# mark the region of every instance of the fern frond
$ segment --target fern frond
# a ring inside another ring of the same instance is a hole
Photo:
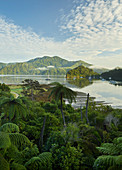
[[[19,128],[16,124],[12,123],[7,123],[3,124],[0,128],[0,131],[8,133],[12,133],[17,132],[19,133]]]
[[[3,170],[10,170],[9,165],[9,164],[0,153],[0,169]]]
[[[116,164],[122,167],[122,155],[120,155],[116,157]]]
[[[32,157],[29,161],[25,163],[25,167],[29,170],[32,170],[41,169],[41,161],[39,157]]]
[[[100,169],[100,167],[104,167],[106,170],[106,166],[107,167],[115,166],[113,167],[117,166],[115,167],[121,167],[122,163],[121,158],[120,156],[113,156],[107,155],[109,156],[100,156],[95,160],[94,165],[93,167],[97,169]]]
[[[0,132],[0,148],[4,149],[8,148],[11,144],[11,142],[8,134],[3,132]]]
[[[44,152],[37,157],[35,157],[31,158],[27,163],[26,161],[25,167],[30,170],[40,169],[43,170],[52,170],[52,154],[49,152]]]
[[[1,113],[0,118],[1,120],[5,115],[5,113]]]
[[[113,141],[114,144],[118,144],[122,143],[122,137],[117,137],[119,138],[115,138]]]
[[[42,167],[40,168],[47,170],[51,170],[52,168],[52,153],[48,152],[44,152],[40,154],[39,157],[41,161]]]
[[[104,143],[104,145],[103,143],[101,147],[97,147],[97,148],[101,153],[111,155],[118,155],[120,152],[120,150],[118,146],[113,144],[114,143]]]
[[[42,163],[47,163],[45,162],[50,161],[51,163],[52,159],[52,154],[49,152],[44,152],[40,154],[39,157],[40,158]]]
[[[11,165],[11,170],[26,170],[26,167],[20,164],[13,162]]]
[[[10,136],[11,143],[19,148],[25,146],[31,145],[31,142],[30,141],[25,135],[17,133],[9,133],[9,138]]]
[[[7,157],[11,159],[11,160],[17,162],[15,163],[20,163],[20,165],[23,161],[23,157],[21,153],[15,145],[11,145],[7,150],[6,153]]]

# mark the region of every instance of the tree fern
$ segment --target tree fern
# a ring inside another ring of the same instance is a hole
[[[94,164],[94,168],[97,170],[100,170],[109,169],[107,168],[112,169],[120,169],[122,166],[122,154],[121,156],[122,152],[122,137],[119,137],[115,139],[114,138],[113,143],[106,143],[102,144],[102,146],[101,147],[97,147],[98,150],[104,154],[108,154],[109,155],[104,155],[100,156],[95,160]]]
[[[24,146],[31,145],[31,143],[29,139],[24,135],[19,133],[9,133],[9,138],[10,136],[11,143],[19,148],[23,148]]]
[[[11,120],[16,118],[17,119],[20,117],[24,117],[24,119],[27,115],[27,111],[25,106],[23,102],[20,98],[14,98],[13,96],[7,97],[3,96],[1,97],[0,98],[0,107],[4,107],[4,109],[8,114],[8,108],[9,110],[9,119]]]
[[[113,166],[116,167],[116,170],[118,166],[118,170],[121,166],[122,168],[122,155],[117,156],[113,156],[107,155],[108,156],[103,155],[105,156],[99,156],[94,163],[94,168],[97,170],[104,170]]]
[[[26,167],[20,164],[13,162],[11,165],[11,170],[26,170]]]
[[[113,143],[119,144],[117,143],[122,143],[122,137],[118,137],[119,138],[115,138],[113,141]]]
[[[12,133],[17,132],[19,133],[19,128],[16,124],[12,123],[5,123],[7,124],[3,124],[0,128],[0,131],[8,133]]]
[[[101,147],[97,147],[98,150],[102,153],[106,155],[118,155],[120,152],[120,148],[112,143],[104,143],[104,145],[103,143]]]
[[[48,163],[48,165],[51,165],[52,159],[52,154],[49,152],[44,152],[40,154],[39,157],[41,160],[41,161],[44,165]]]
[[[41,163],[41,159],[38,157],[32,157],[27,163],[26,161],[25,167],[29,170],[39,170],[40,169],[41,170],[41,165],[42,167]]]
[[[104,154],[113,155],[117,155],[122,154],[122,137],[118,137],[120,138],[115,138],[113,141],[113,143],[105,143],[100,146],[102,147],[97,147],[98,150]]]
[[[11,142],[8,134],[3,132],[0,132],[0,147],[1,149],[5,149],[9,147],[11,144]]]
[[[9,164],[0,153],[0,170],[10,170],[9,165]]]
[[[39,170],[37,169],[46,170],[52,170],[52,154],[49,152],[43,152],[43,153],[38,156],[39,157],[35,157],[31,158],[27,163],[26,161],[25,167],[30,170]]]
[[[6,152],[6,156],[8,160],[15,161],[17,163],[21,164],[23,162],[23,158],[22,154],[15,145],[11,145],[7,150]]]

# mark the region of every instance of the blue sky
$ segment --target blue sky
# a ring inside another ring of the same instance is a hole
[[[118,66],[122,68],[122,4],[122,0],[56,0],[0,0],[0,62],[18,62],[27,61],[33,58],[47,56],[59,56],[65,59],[70,60],[82,60],[95,65],[103,67],[113,68]]]

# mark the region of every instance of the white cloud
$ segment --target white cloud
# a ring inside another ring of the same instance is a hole
[[[24,61],[22,60],[26,61],[37,56],[51,55],[62,55],[63,58],[63,50],[64,52],[64,57],[69,54],[68,53],[66,50],[63,49],[66,49],[67,44],[63,44],[60,42],[55,42],[53,39],[40,37],[35,33],[31,31],[27,31],[11,22],[7,21],[3,18],[1,16],[0,21],[0,60],[1,62],[5,62]]]
[[[63,12],[63,16],[61,17],[62,23],[61,30],[61,34],[65,32],[67,38],[63,41],[59,42],[49,38],[41,37],[35,33],[31,30],[26,30],[5,19],[0,16],[0,62],[5,62],[26,61],[33,58],[37,56],[42,56],[47,55],[52,56],[57,55],[63,58],[71,60],[81,60],[98,65],[100,64],[107,67],[122,66],[121,51],[117,54],[114,52],[118,49],[119,50],[122,46],[122,31],[121,26],[122,18],[121,14],[122,8],[120,1],[116,0],[106,0],[108,1],[100,0],[74,0],[74,7],[68,15]],[[104,51],[111,51],[110,55],[102,55]]]
[[[98,49],[102,50],[106,49],[113,50],[113,48],[121,48],[122,44],[121,27],[121,15],[122,7],[118,0],[111,0],[106,1],[102,0],[90,1],[83,1],[79,0],[79,6],[73,9],[66,19],[66,22],[64,22],[63,27],[66,30],[71,32],[74,40],[73,44],[77,42],[76,41],[80,42],[79,46],[80,44],[81,49],[93,49],[93,51]],[[81,42],[77,39],[80,38]]]

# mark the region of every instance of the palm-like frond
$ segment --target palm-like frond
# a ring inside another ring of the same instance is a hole
[[[63,121],[65,127],[66,125],[65,120],[65,116],[64,116],[62,107],[62,105],[63,107],[62,102],[64,98],[68,100],[69,103],[73,103],[71,102],[75,101],[75,96],[76,98],[77,93],[68,88],[61,84],[57,82],[52,83],[49,85],[53,86],[48,90],[51,91],[49,95],[49,99],[51,96],[55,98],[56,102],[60,100],[61,102],[61,110]]]
[[[55,98],[56,101],[61,100],[61,95],[63,99],[64,98],[68,99],[69,102],[72,103],[72,101],[75,101],[75,96],[76,98],[77,93],[61,84],[57,82],[53,82],[55,83],[51,83],[50,85],[54,86],[50,88],[49,91],[51,91],[49,97],[51,97],[51,96]]]
[[[20,164],[13,162],[11,165],[11,169],[14,170],[26,170],[26,167]]]
[[[122,137],[117,137],[119,138],[115,138],[113,141],[114,144],[122,144]]]
[[[1,113],[0,117],[0,121],[2,117],[3,118],[5,115],[5,113]]]
[[[113,143],[106,143],[102,144],[99,148],[98,146],[97,148],[101,153],[111,155],[117,155],[122,154],[122,137],[117,137],[119,138],[115,138],[113,141]]]
[[[18,147],[18,148],[26,146],[31,145],[31,142],[30,141],[25,135],[17,133],[9,133],[9,136],[12,144]]]
[[[12,133],[17,132],[19,133],[19,128],[16,124],[12,123],[5,123],[7,124],[3,124],[0,128],[0,131],[8,133]]]
[[[116,156],[106,155],[108,156],[103,155],[105,156],[100,156],[95,160],[94,165],[93,167],[97,170],[102,169],[100,167],[105,167],[103,169],[106,169],[106,167],[110,167],[114,166],[116,170],[117,169],[120,168],[122,165],[122,155]]]
[[[40,169],[43,170],[52,170],[52,154],[49,152],[44,152],[37,157],[32,157],[27,163],[26,161],[25,167],[30,170]]]
[[[16,117],[17,119],[20,115],[22,117],[26,117],[27,113],[25,106],[20,98],[14,98],[13,96],[9,97],[4,97],[6,96],[0,98],[1,103],[0,101],[0,107],[4,106],[5,107],[9,109],[9,119],[11,120]]]
[[[106,154],[111,155],[118,155],[120,152],[120,148],[112,143],[104,143],[104,145],[103,143],[101,147],[97,147],[98,150],[102,153],[106,155]]]
[[[22,153],[22,151],[21,153],[15,145],[9,145],[11,146],[7,149],[6,153],[7,159],[15,162],[21,164],[23,163],[23,158],[24,160]]]
[[[97,147],[98,150],[99,148],[100,152],[104,153],[102,154],[107,154],[109,155],[104,155],[100,156],[95,160],[94,164],[94,168],[97,170],[102,169],[99,167],[103,167],[103,169],[107,169],[109,167],[114,167],[114,169],[120,169],[121,166],[122,168],[122,154],[121,156],[122,152],[122,137],[119,137],[115,139],[114,138],[113,143],[106,143],[102,144],[102,146],[101,147]]]
[[[8,148],[11,144],[11,142],[8,134],[3,132],[0,132],[0,148],[4,149]]]
[[[18,96],[18,100],[19,98],[22,102],[24,104],[29,106],[30,104],[30,102],[27,97],[22,97]]]
[[[42,167],[41,162],[41,161],[39,157],[32,157],[29,161],[25,163],[25,167],[29,170],[33,170],[40,169],[41,170],[41,165]]]
[[[9,102],[9,100],[10,98],[5,96],[1,96],[3,97],[0,97],[0,108],[3,104],[4,105]]]
[[[45,164],[48,162],[50,162],[51,164],[52,160],[52,154],[49,152],[44,152],[42,153],[38,156],[41,160],[42,163]]]
[[[9,165],[9,164],[1,154],[0,155],[0,169],[3,170],[10,170]]]

